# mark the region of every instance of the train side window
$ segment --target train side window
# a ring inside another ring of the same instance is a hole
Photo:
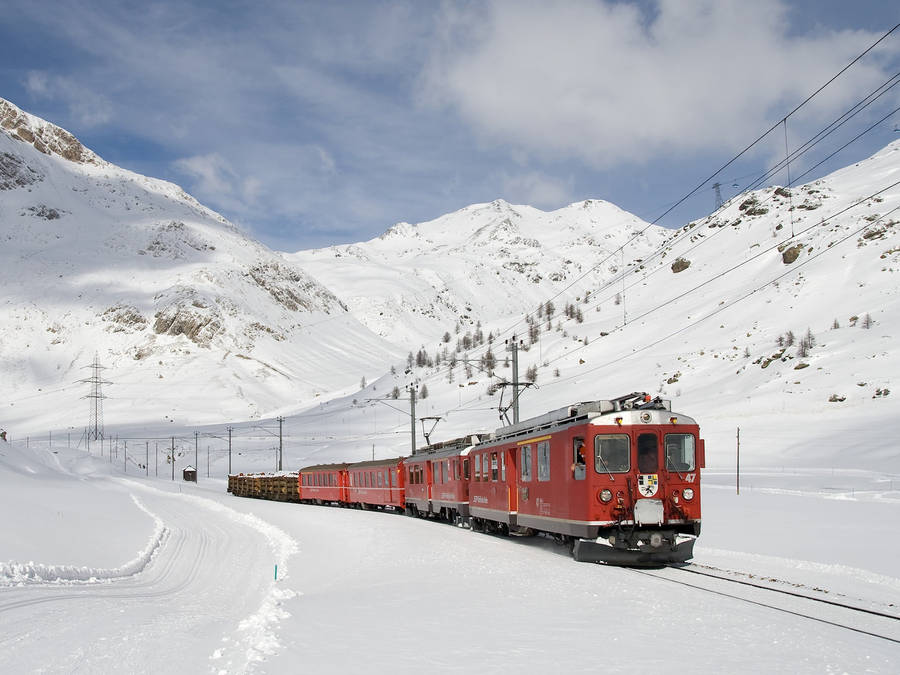
[[[532,450],[531,445],[525,445],[521,447],[520,452],[521,480],[524,482],[529,482],[532,478]]]
[[[463,462],[463,475],[465,481],[469,481],[470,477],[470,461],[467,457]]]
[[[441,461],[441,466],[442,480],[443,484],[448,482],[448,468],[449,460]]]
[[[505,458],[506,454],[505,451],[500,453],[500,474],[502,482],[506,482],[507,478],[506,477],[506,463]]]
[[[659,463],[658,440],[656,434],[646,433],[638,435],[638,469],[640,473],[645,474],[657,473],[659,469]]]
[[[455,480],[459,481],[461,477],[460,472],[460,463],[459,459],[453,459],[453,473]]]
[[[394,470],[390,472],[391,479],[391,483],[392,487],[396,487],[398,486],[399,478],[399,468],[398,470]]]
[[[586,461],[584,453],[584,437],[573,437],[572,454],[572,466],[573,476],[575,480],[584,480],[586,471]]]
[[[666,434],[665,438],[666,458],[666,470],[671,471],[681,472],[688,471],[693,471],[695,468],[695,440],[692,434]]]
[[[622,434],[617,435],[599,435],[595,437],[595,470],[598,474],[621,473],[630,471],[630,441],[629,436]]]
[[[498,456],[496,451],[491,454],[491,481],[498,481],[498,473],[499,469]]]
[[[545,482],[550,480],[550,445],[549,441],[542,441],[537,444],[538,464],[537,479],[541,482]]]

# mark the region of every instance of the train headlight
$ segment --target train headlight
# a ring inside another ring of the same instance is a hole
[[[610,489],[604,488],[599,494],[600,502],[607,503],[611,501],[613,495]]]
[[[693,499],[694,495],[694,493],[693,489],[689,488],[685,488],[682,492],[682,494],[685,500],[689,501]]]

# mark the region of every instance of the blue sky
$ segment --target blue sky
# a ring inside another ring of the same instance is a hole
[[[398,221],[418,222],[497,197],[550,210],[586,198],[606,199],[651,221],[788,112],[900,20],[897,4],[883,1],[742,0],[425,2],[241,2],[236,0],[163,2],[6,0],[0,30],[0,96],[67,129],[105,159],[140,173],[174,181],[273,248],[288,251],[373,238]],[[900,29],[787,123],[789,146],[795,147],[900,70]],[[785,151],[783,131],[719,177],[726,199]],[[793,177],[900,103],[899,85],[816,151],[792,164]],[[896,114],[817,172],[854,162],[898,138]],[[715,196],[709,186],[660,222],[676,226],[712,211]]]

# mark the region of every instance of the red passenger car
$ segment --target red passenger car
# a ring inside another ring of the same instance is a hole
[[[405,479],[403,458],[394,458],[356,463],[347,466],[348,481],[347,500],[351,505],[358,505],[363,508],[376,507],[391,507],[402,511],[405,507]]]
[[[479,441],[477,436],[465,437],[431,445],[405,460],[407,480],[407,512],[411,514],[424,515],[432,515],[450,522],[464,522],[469,516],[469,487],[470,465],[469,454],[473,445]]]
[[[704,464],[704,444],[694,419],[671,412],[669,402],[639,392],[615,399],[575,404],[496,431],[492,439],[471,449],[472,472],[469,491],[473,529],[516,533],[547,532],[572,543],[577,560],[623,563],[650,563],[683,561],[691,557],[694,540],[701,528],[699,470]]]
[[[346,469],[349,464],[328,464],[305,467],[299,471],[298,482],[298,489],[301,502],[321,504],[334,502],[347,503],[348,482]]]

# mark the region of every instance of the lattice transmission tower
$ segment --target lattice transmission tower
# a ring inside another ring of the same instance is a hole
[[[79,382],[91,384],[91,393],[83,398],[89,399],[89,423],[85,431],[85,436],[88,442],[98,440],[102,441],[104,437],[103,412],[103,406],[102,402],[106,397],[102,392],[102,385],[112,383],[102,379],[101,372],[105,367],[100,364],[99,357],[96,353],[92,365],[84,367],[92,370],[92,376]]]

